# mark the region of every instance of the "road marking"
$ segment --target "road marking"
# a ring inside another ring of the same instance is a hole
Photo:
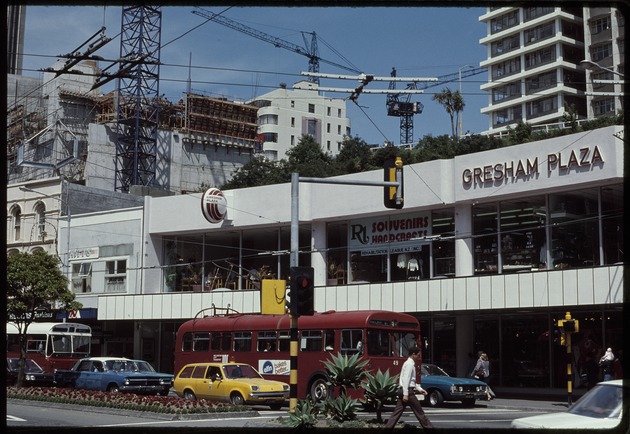
[[[235,421],[242,420],[244,417],[234,417],[232,418],[220,418],[198,419],[185,419],[175,420],[153,421],[142,422],[124,423],[117,424],[97,425],[94,427],[110,427],[133,426],[151,425],[164,424],[178,424],[185,423],[189,424],[193,423],[195,424],[199,422],[214,422]],[[271,417],[264,416],[260,417],[250,417],[246,419],[254,419],[258,420],[265,419],[274,419],[277,417]]]
[[[15,416],[7,415],[6,418],[7,421],[20,422],[26,422],[26,420]]]

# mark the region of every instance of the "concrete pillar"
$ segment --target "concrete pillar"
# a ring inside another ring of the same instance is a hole
[[[469,314],[456,315],[456,343],[455,347],[456,367],[456,372],[458,377],[465,377],[469,374],[468,369],[469,359],[468,354],[474,350],[474,326],[473,315]]]
[[[327,274],[326,263],[327,236],[326,231],[326,222],[312,222],[311,227],[311,246],[312,250],[311,257],[311,265],[314,269],[314,280],[315,286],[322,286],[326,285]]]
[[[473,241],[472,236],[472,208],[470,204],[460,204],[455,206],[455,269],[456,277],[471,276],[474,274]]]

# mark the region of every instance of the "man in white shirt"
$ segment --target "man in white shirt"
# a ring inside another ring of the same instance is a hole
[[[416,363],[421,351],[419,347],[415,346],[409,349],[409,356],[403,365],[399,377],[399,387],[397,403],[395,408],[387,422],[384,428],[393,429],[401,416],[405,408],[409,405],[423,428],[433,428],[432,424],[425,414],[415,393],[426,395],[427,391],[421,388],[420,384],[416,384]]]

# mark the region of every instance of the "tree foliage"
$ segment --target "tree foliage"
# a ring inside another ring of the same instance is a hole
[[[432,99],[444,107],[450,117],[452,133],[452,137],[458,137],[458,127],[460,115],[466,105],[461,94],[458,90],[454,92],[447,87],[440,92],[433,95]]]
[[[75,294],[68,289],[68,279],[64,276],[59,267],[59,259],[41,250],[31,253],[21,252],[9,255],[7,259],[6,278],[7,315],[9,320],[15,324],[18,329],[18,336],[20,343],[20,368],[17,385],[20,386],[24,377],[23,364],[26,354],[26,341],[25,337],[28,326],[34,321],[37,312],[57,308],[68,311],[79,309],[83,306],[75,300]]]

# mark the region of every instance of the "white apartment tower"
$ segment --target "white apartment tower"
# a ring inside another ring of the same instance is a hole
[[[340,152],[340,144],[346,136],[350,136],[350,121],[347,117],[345,99],[334,99],[319,95],[316,84],[304,80],[294,84],[292,89],[287,89],[284,84],[275,90],[261,96],[247,103],[259,107],[257,115],[258,119],[258,132],[263,144],[263,152],[266,157],[273,161],[279,160],[285,157],[288,150],[297,144],[300,138],[305,135],[311,135],[324,151],[334,156]]]
[[[489,115],[489,127],[486,133],[499,134],[514,126],[520,120],[534,126],[560,127],[564,115],[572,105],[577,112],[578,119],[591,119],[597,116],[615,114],[621,107],[620,91],[619,74],[623,77],[623,37],[624,19],[616,9],[609,7],[586,8],[578,7],[561,7],[534,3],[530,6],[518,7],[491,7],[478,20],[487,24],[487,36],[479,41],[487,47],[487,59],[480,64],[488,69],[489,82],[480,87],[488,93],[488,105],[481,112]]]

